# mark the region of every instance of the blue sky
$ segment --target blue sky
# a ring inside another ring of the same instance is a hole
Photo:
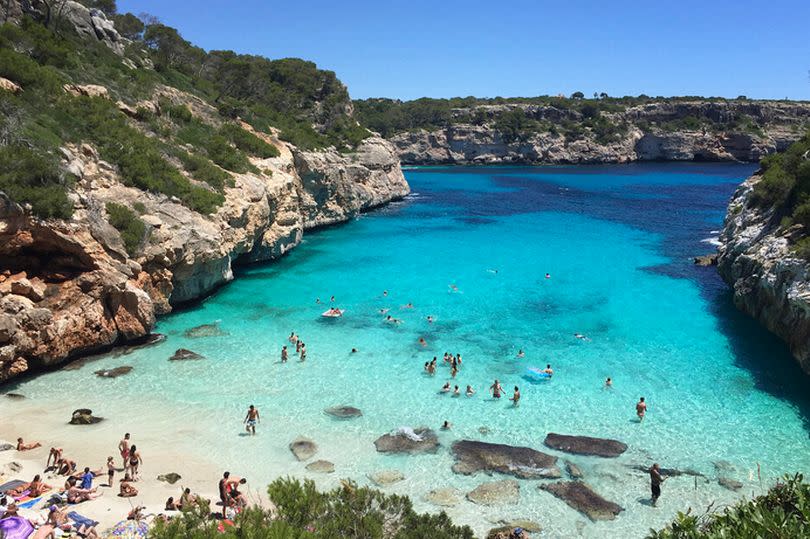
[[[178,29],[187,40],[206,49],[227,49],[274,58],[301,57],[336,72],[354,98],[391,97],[404,99],[476,95],[482,97],[605,92],[611,95],[695,95],[737,97],[810,99],[810,1],[689,0],[667,1],[534,1],[378,0],[286,1],[266,0],[118,0],[119,11],[147,12]]]

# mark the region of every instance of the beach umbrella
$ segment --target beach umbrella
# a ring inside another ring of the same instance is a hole
[[[19,516],[13,516],[0,520],[0,537],[7,539],[26,539],[34,530],[34,528],[27,519]]]
[[[124,520],[117,523],[107,535],[106,538],[143,539],[147,538],[149,527],[147,523],[143,521],[131,520]]]

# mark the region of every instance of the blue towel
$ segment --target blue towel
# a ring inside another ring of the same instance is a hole
[[[38,497],[31,500],[21,503],[17,503],[18,507],[23,508],[31,508],[35,505],[41,501],[41,497]]]
[[[76,524],[80,526],[83,525],[90,527],[98,525],[98,522],[90,519],[81,515],[74,511],[70,511],[67,516]]]

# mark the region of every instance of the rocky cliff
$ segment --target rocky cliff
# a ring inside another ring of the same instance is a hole
[[[763,209],[753,204],[751,199],[755,185],[762,179],[760,175],[754,175],[739,186],[731,201],[720,240],[718,270],[725,281],[732,287],[736,306],[757,320],[772,332],[787,342],[792,353],[806,373],[810,374],[810,262],[796,256],[791,247],[802,233],[800,224],[786,229],[780,227],[780,216],[775,214],[773,209]]]
[[[481,106],[454,110],[449,126],[431,130],[422,129],[394,134],[388,137],[395,147],[403,164],[426,165],[434,164],[565,163],[624,163],[636,161],[757,161],[764,155],[783,149],[799,138],[810,121],[810,104],[742,100],[732,101],[694,101],[660,102],[628,107],[621,111],[600,113],[601,126],[620,126],[608,136],[600,136],[597,130],[585,126],[573,135],[556,126],[587,125],[587,118],[575,110],[546,106],[518,104]],[[519,110],[527,122],[539,122],[543,128],[524,129],[518,136],[503,134],[497,123],[498,117]],[[477,123],[468,121],[475,116]]]
[[[94,147],[86,144],[63,147],[63,166],[80,178],[69,195],[75,207],[71,220],[39,220],[0,193],[0,383],[27,371],[51,367],[79,355],[146,336],[154,325],[156,316],[170,311],[173,305],[199,298],[233,278],[233,265],[276,259],[300,243],[305,230],[349,220],[361,212],[406,195],[409,191],[391,144],[377,137],[367,138],[351,155],[334,151],[304,152],[269,135],[259,134],[281,151],[278,157],[251,160],[261,172],[234,175],[234,185],[225,190],[225,202],[214,215],[204,216],[163,195],[150,193],[122,184],[116,167],[100,159]],[[140,209],[140,218],[147,226],[145,245],[135,257],[128,256],[119,232],[109,224],[104,207],[109,201]]]

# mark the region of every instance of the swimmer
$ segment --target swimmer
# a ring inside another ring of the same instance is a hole
[[[418,341],[418,342],[421,346],[426,347],[427,345],[427,344],[426,340],[422,337],[420,337]]]
[[[546,279],[550,279],[551,278],[550,273],[546,273],[545,276]]]
[[[497,274],[498,272],[498,270],[496,269],[487,269],[487,272],[494,273],[492,274]]]
[[[407,303],[407,304],[402,306],[401,308],[406,309],[413,309],[414,307],[412,303],[411,302]]]
[[[432,315],[428,315],[426,318],[428,323],[433,323],[434,319]]]
[[[333,294],[330,298],[330,302],[334,302],[335,301],[335,297]]]
[[[298,340],[298,338],[293,331],[291,333],[288,339],[290,343],[291,343],[295,344]]]
[[[453,392],[454,396],[459,396],[460,394],[460,390],[458,385],[456,385],[454,386],[454,390]]]
[[[502,393],[503,389],[501,385],[497,379],[495,379],[493,384],[490,387],[490,391],[492,392],[493,398],[497,398],[498,400],[501,396],[501,391]]]
[[[574,334],[575,338],[582,340],[590,340],[585,335],[578,333],[576,333]]]
[[[454,284],[450,284],[449,287],[452,292],[457,292],[459,291],[458,287]]]
[[[358,351],[358,349],[354,348],[352,348],[351,351],[351,353],[357,353]]]
[[[510,398],[511,401],[513,401],[513,406],[517,407],[519,403],[520,397],[520,392],[518,386],[514,386],[514,392],[513,397]]]
[[[525,357],[525,354],[523,350],[521,349],[520,348],[516,356],[517,358],[521,358]]]
[[[473,396],[475,393],[475,392],[471,385],[467,385],[466,390],[466,396],[469,397]]]
[[[605,388],[612,388],[613,384],[611,377],[608,377],[605,382]]]
[[[636,409],[637,415],[639,419],[639,422],[643,421],[647,409],[647,405],[644,397],[640,397],[639,401],[636,405]]]
[[[445,420],[441,428],[441,430],[450,430],[452,426],[453,425],[446,420]]]
[[[401,324],[403,322],[402,321],[396,318],[394,318],[390,315],[388,315],[385,321],[389,323],[397,324]]]
[[[388,313],[389,309],[387,308],[383,308],[379,309],[379,312],[384,315],[387,313]]]
[[[446,382],[443,387],[442,386],[441,392],[445,392],[445,393],[450,391],[450,382]]]
[[[549,378],[552,376],[553,376],[554,372],[550,364],[547,364],[547,366],[545,370],[544,368],[544,373],[548,374]]]
[[[388,291],[386,290],[383,291],[383,296],[386,297],[388,296]]]
[[[320,298],[316,298],[316,299],[315,303],[317,304],[321,304],[321,302]]]

